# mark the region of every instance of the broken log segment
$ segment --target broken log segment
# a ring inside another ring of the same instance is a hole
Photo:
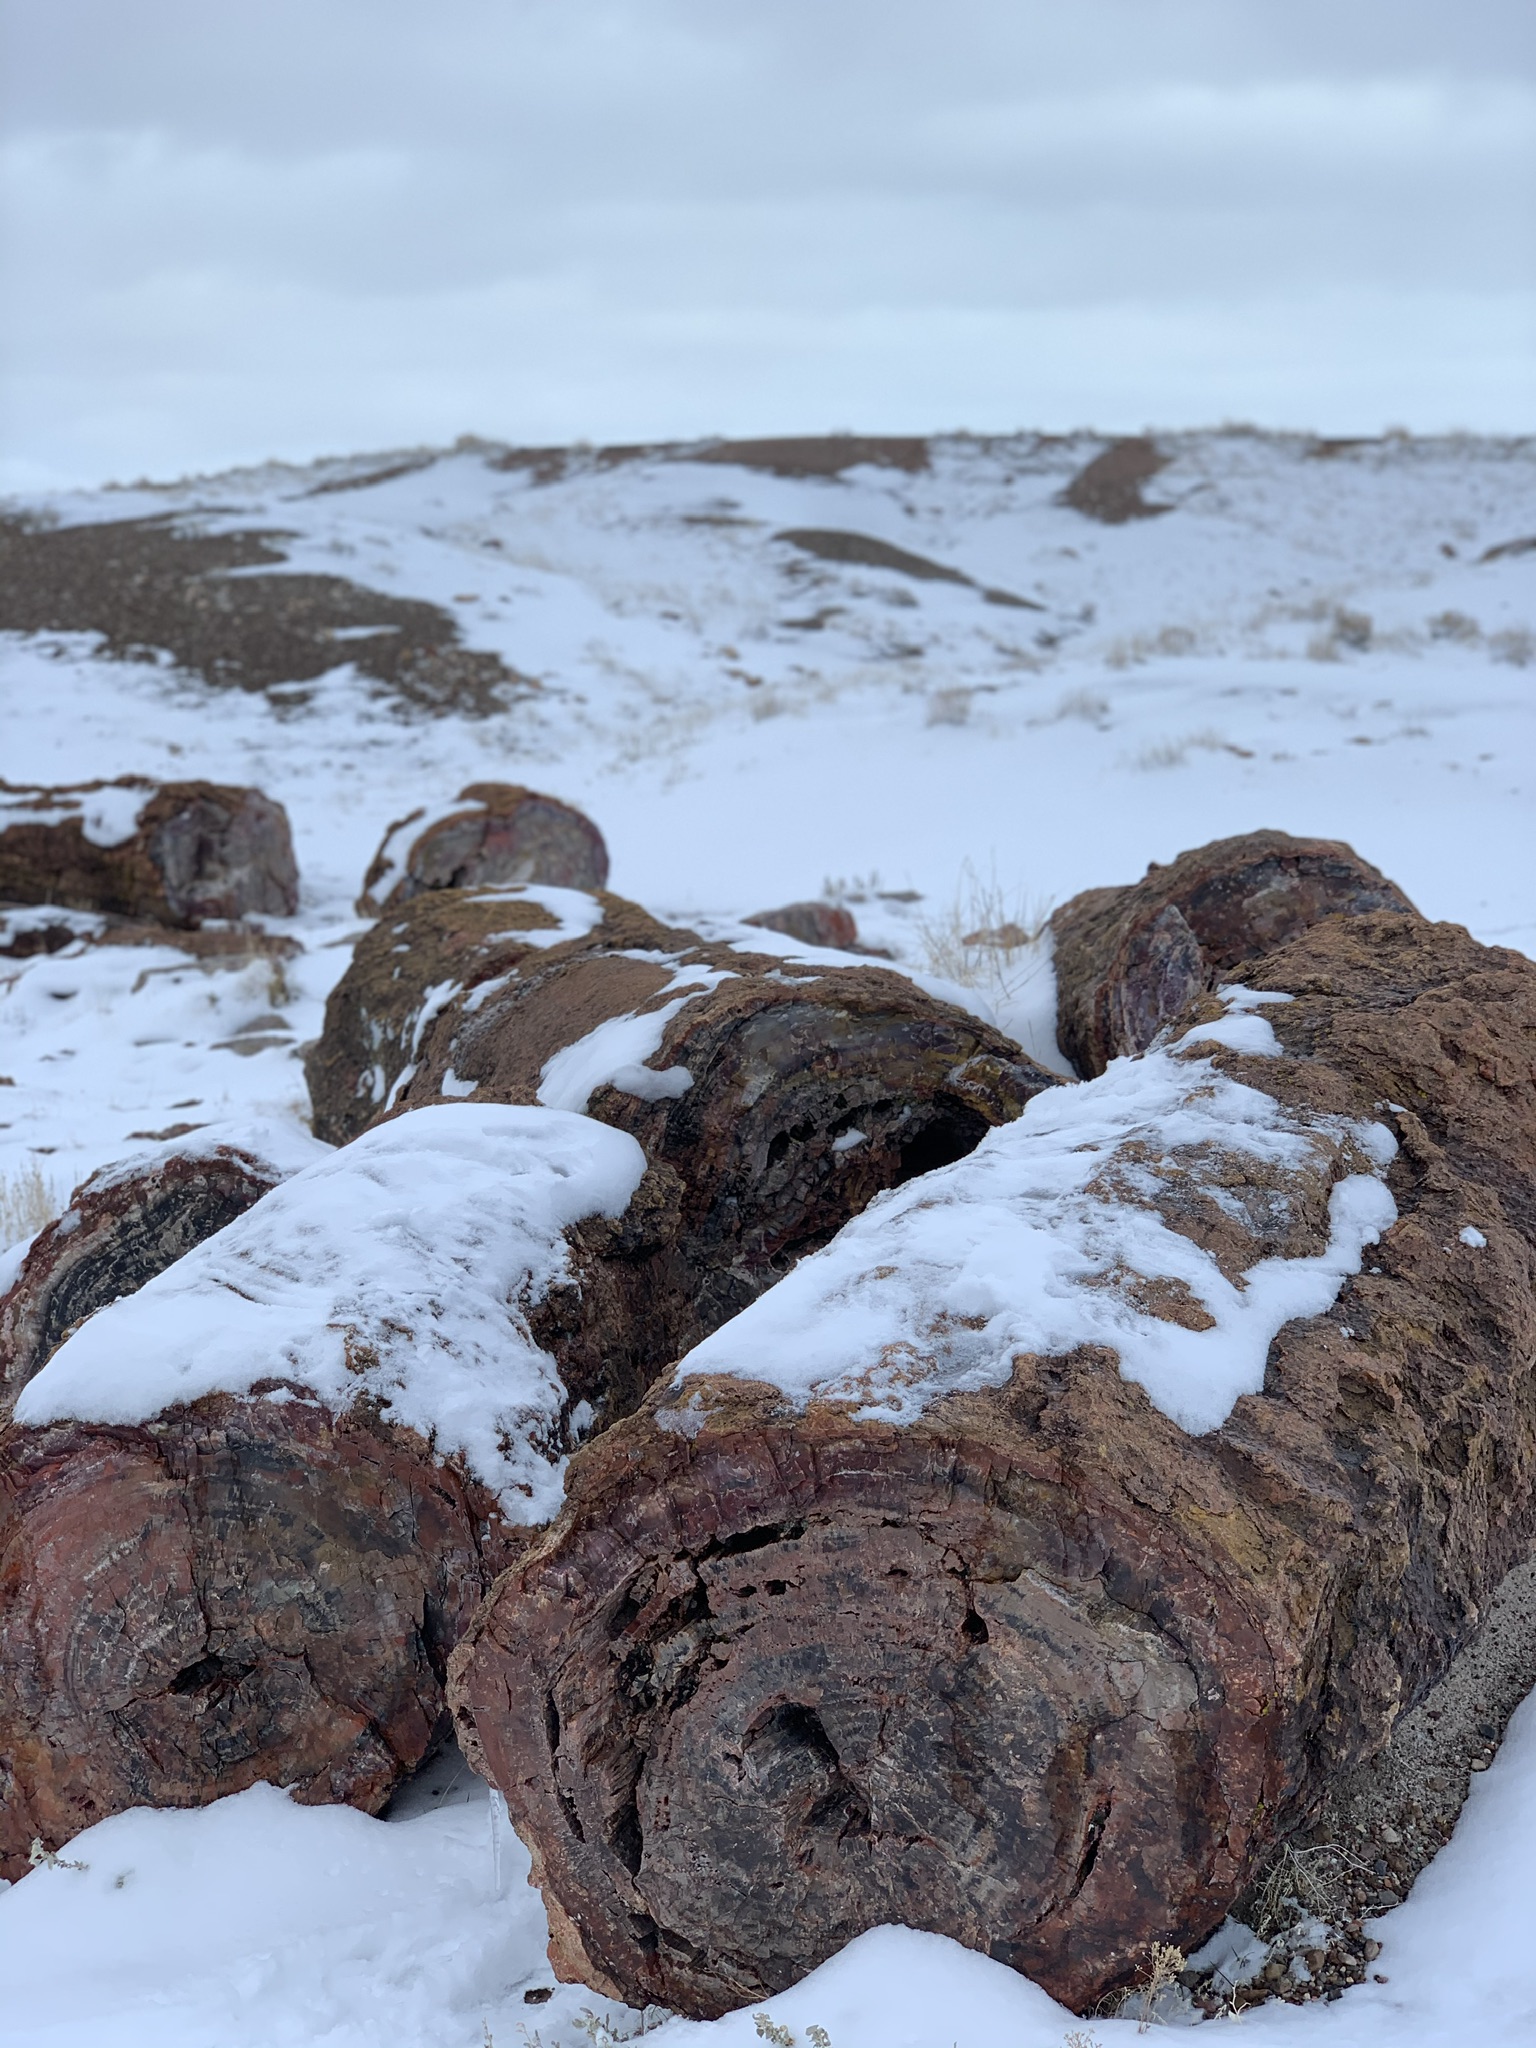
[[[615,900],[583,892],[520,887],[432,891],[413,897],[361,935],[350,963],[328,999],[323,1030],[304,1060],[316,1136],[339,1145],[350,1141],[392,1107],[403,1079],[409,1081],[425,1028],[445,1002],[459,998],[509,970],[531,950],[567,944],[602,924]]]
[[[21,1391],[0,1459],[0,1874],[22,1875],[33,1836],[50,1846],[127,1805],[199,1805],[261,1778],[377,1811],[442,1731],[444,1659],[492,1577],[559,1504],[565,1456],[585,1417],[529,1319],[568,1272],[567,1230],[589,1217],[620,1221],[646,1170],[634,1140],[587,1119],[538,1110],[456,1105],[398,1120],[294,1175],[220,1233],[74,1331]]]
[[[463,788],[454,804],[431,811],[422,806],[390,826],[370,866],[356,907],[360,915],[379,917],[427,890],[495,887],[528,883],[591,891],[602,890],[608,878],[609,860],[605,842],[596,825],[575,807],[521,786],[486,781]]]
[[[367,933],[328,1003],[325,1031],[307,1060],[318,1134],[343,1140],[374,1119],[443,1100],[540,1104],[588,1114],[635,1136],[653,1167],[643,1254],[627,1225],[629,1250],[616,1263],[607,1232],[596,1256],[604,1285],[624,1285],[607,1324],[608,1363],[589,1369],[633,1404],[656,1373],[830,1237],[877,1193],[969,1151],[990,1127],[1017,1115],[1030,1096],[1057,1083],[1002,1033],[888,968],[820,965],[756,947],[755,933],[705,940],[609,895],[514,890],[423,894]],[[600,1322],[580,1308],[570,1344],[593,1342]]]
[[[1137,1976],[1153,1940],[1193,1949],[1219,1922],[1269,1849],[1437,1677],[1536,1530],[1536,1274],[1530,1186],[1536,1159],[1536,966],[1448,927],[1380,914],[1322,923],[1256,969],[1251,987],[1292,1001],[1204,1000],[1181,1043],[1036,1102],[964,1160],[885,1200],[718,1334],[573,1461],[563,1513],[498,1583],[453,1661],[449,1691],[461,1729],[533,1851],[560,1974],[703,2017],[785,1988],[862,1930],[889,1921],[944,1933],[1013,1965],[1080,2010]]]
[[[199,781],[157,784],[144,777],[128,777],[53,788],[0,784],[0,903],[53,904],[189,929],[207,920],[237,920],[253,915],[290,916],[298,908],[298,879],[286,811],[258,790]]]
[[[64,1213],[35,1236],[10,1287],[0,1297],[0,1417],[8,1415],[18,1393],[73,1330],[102,1307],[133,1292],[223,1228],[291,1174],[325,1156],[326,1149],[296,1126],[219,1124],[196,1127],[99,1170],[73,1191]]]
[[[413,1071],[396,1090],[397,1110],[444,1097],[544,1104],[588,1114],[635,1137],[661,1182],[676,1190],[672,1238],[632,1274],[635,1312],[615,1317],[603,1341],[637,1346],[627,1380],[635,1390],[835,1234],[877,1194],[970,1152],[990,1128],[1017,1116],[1030,1097],[1058,1084],[999,1031],[885,968],[827,967],[751,950],[751,940],[707,942],[605,898],[603,923],[572,944],[523,954],[500,976],[444,1003],[421,1032]]]
[[[1141,882],[1123,887],[1091,889],[1062,905],[1051,917],[1058,996],[1058,1042],[1063,1053],[1085,1078],[1101,1073],[1112,1058],[1143,1052],[1194,998],[1328,916],[1386,911],[1417,914],[1402,891],[1342,843],[1261,831],[1204,845],[1166,865],[1153,863]]]

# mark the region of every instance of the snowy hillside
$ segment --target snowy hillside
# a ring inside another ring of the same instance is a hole
[[[0,778],[17,785],[138,774],[254,784],[288,808],[301,877],[301,906],[267,954],[194,957],[166,942],[5,956],[28,914],[0,911],[0,1287],[27,1241],[89,1173],[184,1126],[299,1125],[309,1110],[299,1058],[361,927],[353,900],[387,826],[479,779],[523,782],[579,805],[607,836],[615,891],[702,929],[795,899],[833,897],[898,964],[966,981],[1003,1025],[1052,1060],[1050,962],[1038,944],[991,956],[961,943],[975,925],[1036,925],[1050,905],[1218,836],[1266,826],[1349,841],[1432,917],[1466,924],[1478,939],[1536,953],[1536,440],[1322,442],[1239,430],[1161,437],[1142,480],[1065,495],[1106,443],[1090,436],[522,451],[481,444],[76,494],[0,506]],[[120,2048],[338,2047],[575,2048],[641,2021],[550,1977],[525,1857],[476,1782],[439,1773],[384,1821],[300,1807],[262,1786],[199,1814],[119,1815],[0,1898],[0,2042]],[[1304,2009],[1271,2004],[1244,2020],[1254,2040],[1347,2045],[1536,2042],[1536,1998],[1524,1958],[1536,1885],[1536,1708],[1525,1706],[1440,1858],[1380,1929],[1380,1979]],[[771,2008],[798,2036],[824,2025],[835,2048],[1038,2048],[1132,2037],[1132,2021],[1075,2019],[1034,1987],[933,1937],[877,1932]],[[750,2015],[666,2027],[665,2048],[747,2048]]]

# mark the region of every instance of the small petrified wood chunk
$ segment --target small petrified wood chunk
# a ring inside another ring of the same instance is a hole
[[[543,1111],[458,1105],[399,1120],[298,1172],[217,1235],[74,1331],[22,1390],[0,1441],[0,1875],[23,1876],[34,1836],[52,1849],[101,1817],[133,1805],[196,1806],[264,1778],[313,1801],[343,1800],[375,1812],[444,1731],[444,1660],[492,1578],[559,1504],[565,1455],[581,1423],[558,1356],[530,1328],[549,1290],[569,1286],[569,1229],[590,1218],[620,1230],[646,1166],[634,1142],[589,1120]]]
[[[0,1298],[0,1417],[7,1416],[19,1392],[77,1325],[107,1304],[132,1293],[240,1215],[308,1159],[322,1156],[321,1148],[299,1131],[278,1134],[275,1146],[254,1131],[238,1139],[195,1130],[155,1151],[99,1170],[74,1191],[65,1212],[35,1237],[10,1288]]]
[[[198,781],[159,784],[136,777],[46,789],[0,783],[0,902],[56,905],[191,928],[209,919],[236,920],[252,915],[292,916],[298,906],[298,878],[286,812],[259,790]]]
[[[756,913],[744,919],[744,923],[780,932],[799,940],[802,944],[838,950],[850,950],[858,946],[858,928],[852,913],[841,905],[820,901],[799,901]]]
[[[360,915],[380,916],[427,890],[467,889],[528,883],[594,891],[606,885],[610,861],[601,832],[582,812],[558,799],[514,785],[486,781],[465,787],[452,807],[432,813],[422,806],[390,827],[370,865],[357,906]]]
[[[1037,1102],[967,1159],[886,1201],[727,1326],[573,1461],[563,1513],[498,1583],[452,1663],[449,1697],[480,1766],[505,1795],[550,1910],[554,1967],[629,2000],[707,2017],[788,1987],[860,1931],[888,1921],[943,1933],[1013,1965],[1080,2010],[1142,1972],[1153,1940],[1194,1948],[1223,1917],[1272,1846],[1438,1677],[1536,1526],[1536,965],[1447,927],[1380,913],[1321,923],[1251,970],[1251,984],[1294,999],[1230,1012],[1206,997],[1186,1039]]]
[[[1051,918],[1058,991],[1058,1038],[1062,1051],[1085,1077],[1101,1073],[1111,1058],[1144,1051],[1192,999],[1237,969],[1330,916],[1386,910],[1411,913],[1414,908],[1400,889],[1343,844],[1262,831],[1208,844],[1164,865],[1154,863],[1136,885],[1087,890],[1058,909]]]

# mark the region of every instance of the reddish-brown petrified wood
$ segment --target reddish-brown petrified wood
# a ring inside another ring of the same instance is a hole
[[[35,1238],[10,1289],[0,1299],[0,1416],[8,1415],[19,1392],[76,1325],[101,1307],[131,1293],[244,1212],[284,1176],[278,1167],[250,1152],[224,1145],[171,1151],[130,1169],[105,1169],[76,1190],[65,1213]]]
[[[338,1420],[313,1401],[212,1397],[133,1427],[64,1423],[0,1433],[0,1876],[22,1877],[34,1837],[53,1849],[99,1819],[133,1805],[196,1806],[262,1779],[289,1786],[306,1802],[344,1801],[376,1813],[440,1732],[444,1660],[494,1571],[513,1553],[489,1497],[414,1437],[358,1409]]]
[[[570,1345],[604,1344],[607,1380],[641,1394],[656,1372],[748,1302],[882,1190],[963,1155],[1053,1080],[1003,1035],[883,968],[820,969],[704,941],[610,895],[594,900],[601,919],[581,937],[545,947],[515,931],[511,905],[532,924],[554,920],[526,898],[478,900],[466,891],[421,896],[367,934],[328,1006],[325,1032],[307,1063],[318,1135],[343,1140],[377,1117],[450,1098],[509,1103],[551,1101],[551,1062],[606,1024],[669,1007],[658,1050],[639,1067],[558,1101],[633,1134],[652,1162],[653,1209],[644,1252],[609,1270],[600,1285],[622,1270],[626,1305],[616,1301],[607,1324],[583,1310]]]
[[[1058,994],[1058,1038],[1062,1051],[1084,1077],[1101,1073],[1112,1057],[1142,1052],[1199,993],[1232,976],[1238,966],[1285,943],[1327,916],[1389,910],[1410,913],[1414,908],[1400,890],[1344,844],[1263,831],[1215,842],[1179,856],[1171,865],[1154,864],[1136,885],[1083,891],[1051,916]]]
[[[550,1909],[556,1969],[628,1998],[707,2016],[785,1988],[862,1930],[889,1921],[942,1932],[1013,1965],[1080,2010],[1144,1969],[1153,1940],[1190,1947],[1212,1931],[1269,1848],[1438,1676],[1536,1530],[1536,965],[1402,913],[1323,921],[1252,968],[1250,983],[1295,997],[1267,1009],[1282,1057],[1213,1053],[1217,1067],[1308,1117],[1385,1120],[1400,1141],[1388,1178],[1400,1218],[1326,1313],[1287,1324],[1270,1348],[1265,1384],[1205,1436],[1185,1435],[1101,1349],[1014,1357],[1005,1384],[937,1399],[906,1425],[858,1417],[856,1400],[792,1402],[763,1383],[719,1375],[663,1385],[573,1460],[564,1512],[499,1582],[454,1659],[449,1691],[464,1738],[508,1802]],[[1213,1199],[1175,1194],[1160,1213],[1222,1260],[1316,1250],[1315,1190],[1225,1188],[1212,1160]]]
[[[298,905],[298,879],[286,812],[260,791],[200,781],[158,784],[133,776],[48,790],[0,783],[0,903],[53,904],[179,927],[256,915],[292,915]],[[113,822],[93,828],[93,812],[110,801]]]
[[[392,911],[424,891],[529,884],[599,891],[607,882],[609,862],[605,841],[595,824],[571,805],[519,786],[486,781],[465,787],[451,811],[431,817],[421,808],[390,827],[369,868],[357,906],[360,914],[374,916]]]

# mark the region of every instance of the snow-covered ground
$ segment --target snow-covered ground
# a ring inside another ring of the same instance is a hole
[[[218,689],[165,663],[107,661],[84,632],[0,636],[0,776],[60,783],[129,772],[255,783],[288,806],[304,885],[291,961],[196,960],[169,947],[88,947],[0,964],[0,1239],[22,1235],[89,1173],[179,1122],[297,1121],[307,1106],[296,1048],[313,1035],[359,923],[351,904],[389,822],[476,779],[524,781],[580,804],[608,836],[615,888],[670,916],[723,919],[829,891],[853,907],[864,937],[912,966],[953,972],[956,937],[975,924],[1032,920],[1052,902],[1224,833],[1269,826],[1348,839],[1433,915],[1465,923],[1480,939],[1536,951],[1536,545],[1536,459],[1536,442],[1392,440],[1321,453],[1303,438],[1232,433],[1168,438],[1171,463],[1146,490],[1164,515],[1106,527],[1056,502],[1095,441],[939,441],[924,469],[866,466],[831,477],[793,476],[671,452],[505,467],[484,447],[65,497],[23,509],[70,523],[181,513],[206,530],[282,532],[289,565],[443,606],[465,641],[539,683],[493,717],[411,711],[346,662],[302,688]],[[496,1867],[484,1791],[461,1786],[407,1820],[303,1809],[261,1786],[202,1814],[123,1814],[71,1845],[73,1868],[41,1868],[0,1899],[0,2040],[115,2048],[394,2044],[579,2048],[581,2008],[639,2026],[578,1989],[526,2006],[522,1993],[549,1985],[540,1912],[510,1839]],[[1536,1906],[1536,1715],[1526,1706],[1444,1853],[1382,1930],[1384,1978],[1325,2006],[1262,2009],[1243,2022],[1255,2039],[1347,2044],[1536,2041],[1536,1996],[1527,1958]],[[771,2008],[801,2038],[817,2023],[839,2048],[963,2048],[1130,2036],[1131,2022],[1075,2020],[1019,1978],[930,1937],[876,1932]],[[1005,1021],[1037,1026],[1049,977],[1036,957],[987,990]],[[828,558],[827,533],[872,538],[970,580]],[[755,2041],[749,2014],[715,2024],[721,2048]]]

